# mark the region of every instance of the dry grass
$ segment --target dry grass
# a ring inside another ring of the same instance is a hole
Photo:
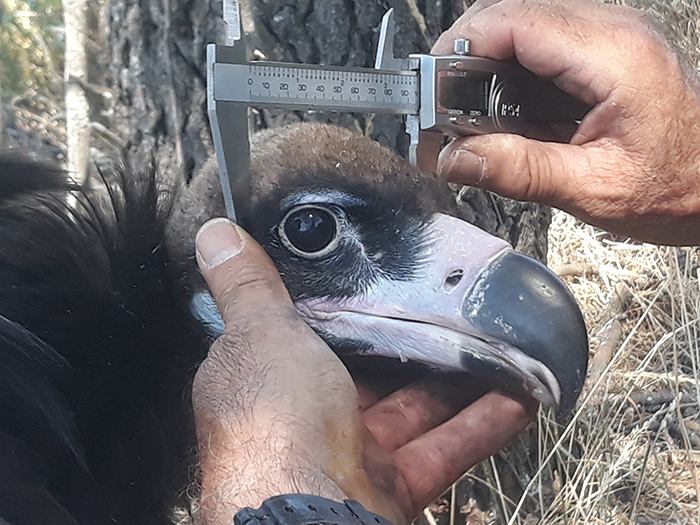
[[[700,354],[698,350],[700,325],[700,249],[658,247],[615,238],[557,211],[550,232],[550,266],[561,273],[582,306],[591,338],[591,371],[578,410],[569,425],[560,426],[544,411],[516,450],[505,453],[468,474],[447,500],[432,506],[421,523],[472,525],[501,524],[536,525],[579,525],[608,524],[623,525],[700,524]],[[656,20],[662,32],[688,57],[690,66],[698,68],[700,53],[700,0],[624,0],[616,2],[644,9]],[[473,497],[480,487],[490,489],[490,506],[478,505]]]
[[[616,239],[561,212],[556,212],[550,234],[550,266],[575,274],[564,277],[582,306],[591,338],[591,368],[580,407],[573,420],[561,433],[557,444],[548,439],[544,447],[557,463],[556,470],[569,473],[567,481],[542,513],[542,524],[577,523],[700,523],[700,430],[698,324],[700,317],[700,251],[696,248],[660,247]],[[557,433],[551,421],[542,418],[543,432]]]
[[[585,224],[562,212],[555,212],[550,234],[550,267],[561,273],[582,307],[591,339],[591,363],[587,383],[576,413],[566,427],[556,423],[547,411],[540,411],[538,421],[513,449],[468,474],[452,493],[453,506],[448,495],[442,505],[433,505],[422,523],[482,525],[493,524],[550,525],[636,524],[641,525],[700,524],[700,381],[700,351],[700,248],[659,247],[617,238]],[[479,499],[476,485],[489,487],[490,497]]]
[[[700,251],[696,248],[659,247],[615,238],[600,230],[583,224],[563,212],[556,212],[550,232],[550,266],[561,273],[582,306],[591,338],[592,359],[587,385],[573,420],[563,430],[544,414],[540,414],[540,467],[529,483],[529,492],[539,500],[539,521],[534,514],[511,509],[509,523],[550,525],[559,524],[700,524],[700,354],[698,350],[700,315]],[[700,0],[631,0],[623,3],[644,9],[695,69],[700,55]]]

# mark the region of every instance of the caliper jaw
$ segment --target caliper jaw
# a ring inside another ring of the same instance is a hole
[[[406,115],[405,130],[409,136],[408,159],[411,164],[416,165],[429,171],[435,171],[435,164],[439,148],[442,143],[443,136],[442,132],[433,132],[422,130],[420,114],[415,115]],[[406,58],[396,58],[394,50],[394,42],[396,34],[396,27],[393,7],[385,13],[382,20],[375,63],[375,69],[382,70],[420,70],[420,57],[415,54]]]
[[[224,0],[224,18],[227,27],[226,36],[227,45],[207,44],[207,65],[208,71],[207,94],[208,112],[221,181],[222,191],[228,218],[235,222],[239,223],[246,218],[250,207],[251,183],[248,105],[244,103],[216,100],[215,95],[215,79],[217,62],[244,64],[248,62],[244,33],[242,29],[238,3],[234,0]]]
[[[394,48],[394,42],[396,34],[396,26],[394,18],[394,9],[390,8],[385,14],[382,19],[375,63],[375,69],[392,70],[406,70],[411,69],[409,58],[400,59],[395,57]]]

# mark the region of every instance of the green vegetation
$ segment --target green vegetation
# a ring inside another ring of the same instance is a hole
[[[32,92],[41,96],[58,99],[63,90],[62,83],[64,36],[61,0],[1,0],[2,12],[2,30],[0,40],[0,81],[2,85],[3,97],[6,100]]]

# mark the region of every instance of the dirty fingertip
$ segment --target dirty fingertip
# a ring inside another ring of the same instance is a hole
[[[217,218],[209,221],[202,226],[196,236],[196,254],[198,262],[203,270],[212,270],[227,261],[241,253],[245,244],[240,230],[238,226],[226,218]]]
[[[463,184],[478,184],[483,177],[485,163],[484,158],[472,151],[465,148],[463,140],[455,140],[442,150],[438,158],[437,168],[438,174],[442,180]]]

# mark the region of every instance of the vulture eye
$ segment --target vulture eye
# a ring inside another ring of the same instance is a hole
[[[338,232],[339,228],[337,216],[328,209],[317,205],[303,205],[294,208],[288,212],[281,222],[279,228],[279,234],[285,246],[297,254],[305,257],[316,258],[321,257],[331,252],[339,243]]]

